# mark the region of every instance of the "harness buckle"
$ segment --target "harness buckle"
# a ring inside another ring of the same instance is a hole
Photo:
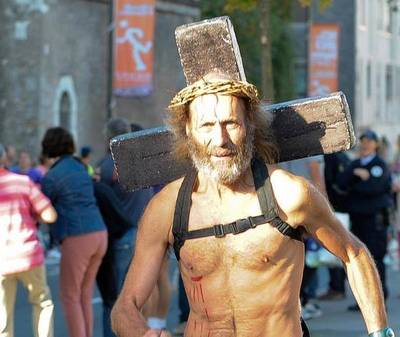
[[[257,227],[257,226],[256,222],[255,224],[252,217],[250,216],[249,215],[248,219],[250,223],[250,227],[253,228]]]
[[[246,218],[237,220],[232,224],[234,229],[233,234],[238,234],[244,232],[253,227],[252,222],[249,217]]]
[[[215,237],[220,238],[224,237],[225,235],[224,229],[222,224],[218,224],[213,226],[214,232]]]

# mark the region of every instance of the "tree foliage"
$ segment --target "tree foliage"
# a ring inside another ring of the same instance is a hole
[[[268,16],[269,23],[268,28],[268,36],[272,61],[274,95],[271,99],[275,101],[280,101],[293,98],[295,94],[294,71],[294,53],[291,41],[290,25],[292,14],[294,1],[298,1],[302,6],[309,6],[313,0],[201,0],[202,8],[202,17],[207,18],[224,15],[229,15],[233,23],[240,48],[248,81],[255,84],[259,88],[261,88],[262,77],[261,64],[262,60],[261,58],[263,46],[260,41],[261,36],[260,27],[260,1],[269,1],[270,12]],[[319,0],[321,9],[326,8],[333,0]]]

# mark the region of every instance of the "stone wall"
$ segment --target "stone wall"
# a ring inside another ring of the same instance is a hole
[[[95,159],[102,156],[106,147],[103,131],[104,125],[110,115],[126,117],[133,122],[140,123],[147,127],[160,125],[163,119],[162,114],[172,94],[185,85],[174,39],[174,30],[176,26],[197,20],[200,14],[196,1],[182,1],[156,2],[156,12],[154,90],[151,96],[139,99],[124,99],[114,98],[111,112],[108,107],[109,79],[109,71],[110,1],[58,0],[10,0],[0,2],[0,95],[0,143],[13,144],[19,149],[27,149],[35,156],[39,155],[41,138],[48,127],[63,124],[71,130],[77,139],[78,146],[89,145],[93,147]],[[63,118],[63,111],[68,112]]]

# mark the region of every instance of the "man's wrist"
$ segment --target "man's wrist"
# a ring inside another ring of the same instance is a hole
[[[367,336],[370,337],[395,337],[394,330],[388,327],[371,333]]]

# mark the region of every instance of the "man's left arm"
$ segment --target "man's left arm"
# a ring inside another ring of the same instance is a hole
[[[356,237],[344,228],[340,222],[335,216],[326,199],[310,183],[305,186],[304,200],[302,209],[299,213],[299,217],[307,231],[310,234],[332,253],[341,259],[347,272],[348,279],[354,295],[360,307],[369,333],[383,329],[387,327],[387,318],[384,303],[381,283],[375,265],[371,256],[364,244],[359,241]]]

